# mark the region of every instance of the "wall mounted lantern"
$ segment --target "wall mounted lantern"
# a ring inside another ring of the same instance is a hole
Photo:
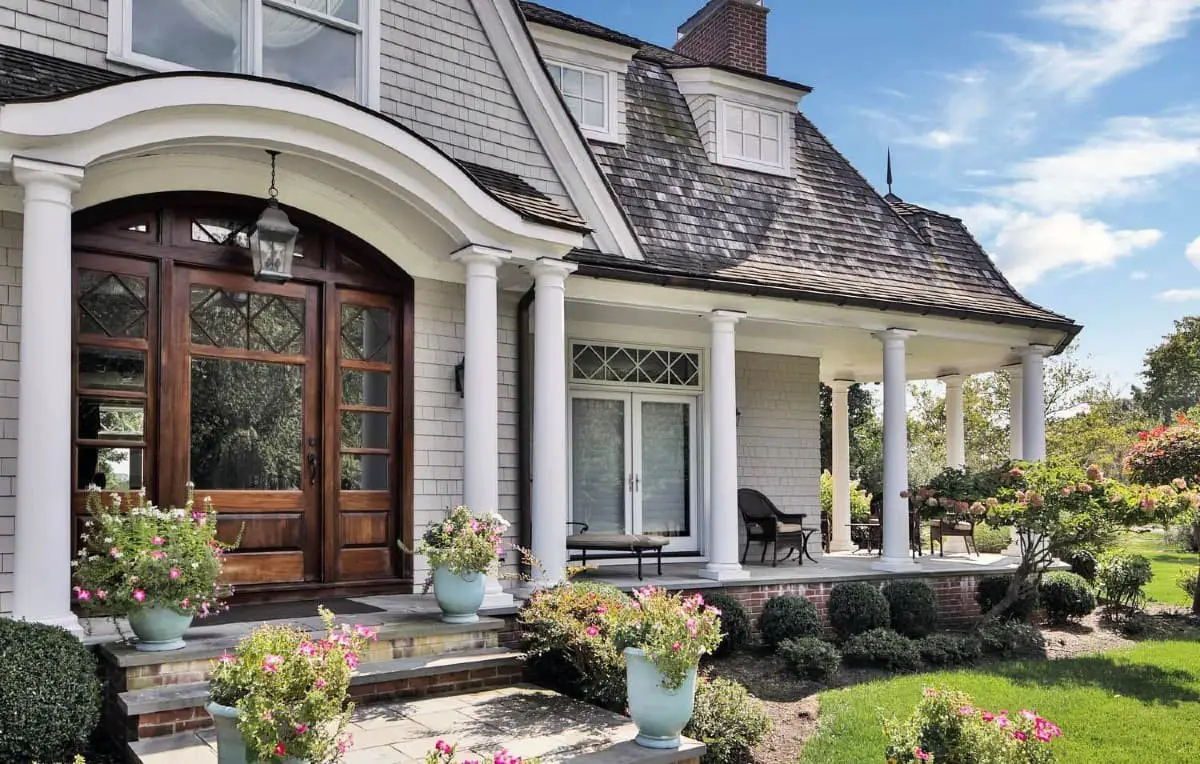
[[[455,367],[455,388],[461,399],[464,396],[465,386],[465,358],[458,362]]]
[[[268,150],[271,160],[271,177],[267,206],[261,214],[250,237],[250,245],[255,276],[258,280],[282,284],[291,278],[293,257],[299,229],[291,223],[285,212],[277,204],[278,191],[276,187],[276,159],[278,151]]]

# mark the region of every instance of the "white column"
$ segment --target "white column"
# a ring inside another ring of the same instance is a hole
[[[537,585],[552,585],[564,579],[568,560],[566,547],[568,504],[567,373],[565,311],[565,280],[578,266],[558,260],[543,258],[531,269],[535,280],[534,323],[534,370],[532,502],[531,523],[532,554],[541,566],[532,572]]]
[[[1020,461],[1024,459],[1023,429],[1023,377],[1022,366],[1009,366],[1007,370],[1009,379],[1010,449],[1010,458],[1015,461]]]
[[[845,380],[835,380],[830,383],[832,394],[832,483],[833,481],[831,524],[831,538],[830,551],[835,552],[849,551],[851,547],[850,528],[851,517],[849,451],[849,428],[848,391],[853,382]]]
[[[1032,345],[1019,350],[1022,360],[1023,388],[1022,436],[1024,459],[1028,461],[1043,461],[1046,457],[1044,386],[1043,378],[1045,356],[1053,350],[1049,346]]]
[[[874,566],[879,569],[893,571],[910,568],[912,564],[909,548],[909,502],[904,494],[908,491],[906,341],[914,332],[902,329],[890,329],[876,335],[883,345],[883,430],[884,490],[882,516],[883,544],[882,557]]]
[[[965,450],[963,375],[953,374],[940,377],[946,388],[945,408],[946,414],[946,430],[947,466],[951,468],[966,468]]]
[[[745,313],[719,310],[709,314],[712,336],[709,362],[710,464],[709,526],[708,531],[709,562],[701,572],[702,577],[723,581],[749,578],[749,573],[741,567],[738,556],[739,518],[737,507],[738,472],[737,465],[737,416],[735,371],[736,359],[735,326]]]
[[[79,168],[17,158],[13,160],[13,177],[24,189],[18,422],[15,553],[13,615],[18,618],[56,625],[81,634],[81,625],[70,609],[71,492],[73,480],[71,468],[72,284],[71,227],[72,195],[79,187],[84,172]]]
[[[463,501],[476,514],[498,511],[499,497],[498,361],[498,267],[507,255],[503,251],[471,245],[453,256],[466,270],[465,378],[463,387],[464,429]],[[512,596],[504,592],[495,576],[489,576],[484,607],[501,607],[513,604]]]

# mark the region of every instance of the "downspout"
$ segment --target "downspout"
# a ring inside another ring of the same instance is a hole
[[[533,426],[533,360],[530,318],[530,310],[535,298],[535,290],[531,288],[521,297],[517,307],[517,339],[516,343],[517,365],[518,429],[517,449],[518,453],[518,491],[519,545],[525,549],[530,549],[532,542],[532,448]],[[523,558],[519,563],[521,576],[532,575],[532,570]]]

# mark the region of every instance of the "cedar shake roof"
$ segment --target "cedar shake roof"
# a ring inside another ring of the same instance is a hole
[[[44,100],[133,78],[126,75],[0,44],[0,104],[32,100]],[[581,232],[591,232],[589,226],[578,214],[562,207],[518,175],[507,171],[466,162],[457,162],[465,172],[502,204],[528,220]],[[409,129],[387,115],[371,112],[404,129]],[[227,75],[251,79],[242,75]],[[291,87],[303,87],[284,82]]]
[[[1080,328],[1069,319],[1026,300],[1007,281],[960,220],[893,198],[885,201],[803,113],[795,114],[794,179],[715,164],[707,155],[691,111],[668,70],[699,63],[622,34],[530,2],[519,3],[528,20],[638,48],[626,79],[627,144],[590,143],[641,241],[646,261],[633,262],[591,250],[574,253],[586,272],[651,281],[755,293],[1052,328],[1074,333]]]

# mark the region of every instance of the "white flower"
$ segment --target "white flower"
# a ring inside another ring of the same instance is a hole
[[[78,567],[80,563],[79,562],[78,560],[73,560],[70,562],[70,566],[74,568]]]
[[[194,562],[190,564],[193,569],[197,569],[199,568],[199,564],[198,562]]]
[[[104,543],[109,544],[113,543],[113,539],[110,537],[105,537],[104,539]]]

